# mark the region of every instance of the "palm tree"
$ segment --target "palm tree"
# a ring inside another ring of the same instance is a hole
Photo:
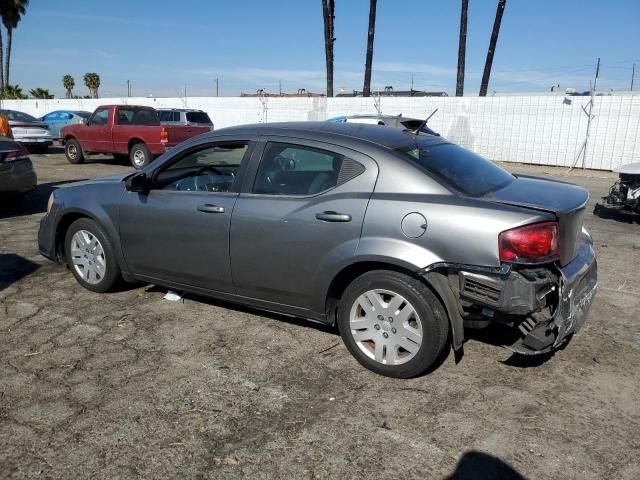
[[[50,93],[48,89],[41,88],[37,88],[31,89],[29,93],[33,98],[38,99],[51,99],[55,97]]]
[[[467,24],[468,0],[462,0],[459,41],[458,60],[457,74],[456,91],[456,96],[463,96],[464,85],[465,63]]]
[[[27,99],[26,95],[23,94],[22,90],[19,85],[15,85],[5,84],[0,93],[0,97],[3,99]]]
[[[326,66],[327,97],[333,97],[333,66],[334,60],[333,45],[335,41],[334,34],[335,4],[335,0],[322,0],[323,9],[324,29],[325,46]]]
[[[10,71],[10,61],[12,45],[12,32],[18,25],[23,16],[26,12],[26,8],[29,4],[29,0],[0,0],[0,12],[2,17],[2,21],[7,30],[7,39],[5,65],[4,72],[5,76],[4,81],[4,85],[9,85]]]
[[[69,74],[65,74],[62,81],[64,87],[66,91],[66,98],[73,98],[73,94],[72,91],[75,86],[75,82],[74,77]]]
[[[91,98],[98,98],[98,91],[100,84],[100,77],[97,73],[89,72],[84,75],[84,82],[91,94]]]
[[[482,79],[480,89],[479,96],[486,96],[492,66],[493,58],[498,38],[502,17],[506,4],[506,0],[498,0],[498,4],[493,28],[488,51]]]
[[[367,45],[365,69],[365,73],[363,91],[363,97],[370,97],[372,67],[373,47],[374,38],[377,0],[370,0],[369,25],[368,32]]]

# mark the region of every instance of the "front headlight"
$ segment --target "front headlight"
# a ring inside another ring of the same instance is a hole
[[[54,198],[54,193],[51,193],[48,200],[47,207],[47,214],[51,213],[51,211],[52,211],[55,199]]]

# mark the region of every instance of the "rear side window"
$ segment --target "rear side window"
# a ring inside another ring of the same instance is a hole
[[[458,191],[464,194],[474,196],[480,196],[504,187],[511,183],[515,179],[512,175],[493,163],[474,153],[456,145],[446,143],[434,144],[418,137],[413,144],[397,149],[407,159],[413,163],[418,165],[434,177]]]
[[[340,154],[312,147],[280,143],[268,143],[264,153],[254,182],[253,193],[275,195],[292,195],[296,196],[313,195],[326,191],[360,174],[365,169],[360,164]]]
[[[188,123],[195,123],[210,124],[212,123],[207,113],[203,112],[186,112],[186,119]]]
[[[156,112],[150,109],[129,109],[119,108],[117,115],[118,115],[117,122],[120,125],[157,125],[159,122]]]

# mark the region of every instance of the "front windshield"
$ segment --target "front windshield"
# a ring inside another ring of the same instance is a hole
[[[493,163],[474,153],[456,145],[447,143],[435,144],[418,137],[412,144],[396,149],[409,160],[418,165],[436,178],[463,194],[474,196],[480,196],[504,187],[511,183],[515,179],[512,175]]]

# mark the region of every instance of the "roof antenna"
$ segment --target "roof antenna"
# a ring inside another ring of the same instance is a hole
[[[438,110],[438,108],[436,108],[425,120],[419,123],[417,127],[411,130],[411,134],[417,135],[423,127],[425,127],[427,123],[435,114]]]

